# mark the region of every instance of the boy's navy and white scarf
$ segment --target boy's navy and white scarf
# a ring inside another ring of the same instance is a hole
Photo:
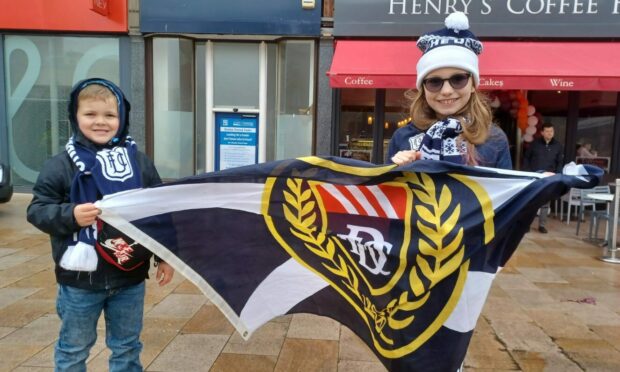
[[[118,192],[142,187],[140,169],[137,163],[137,145],[128,135],[122,145],[102,149],[95,151],[75,141],[75,136],[72,136],[64,147],[78,170],[72,181],[70,196],[70,201],[76,204],[93,203],[103,196]],[[96,223],[91,226],[84,227],[69,240],[67,250],[61,259],[60,266],[68,270],[83,271],[96,271],[98,261],[94,246],[97,238]]]
[[[421,159],[442,160],[460,164],[465,164],[467,159],[467,140],[458,137],[462,132],[462,127],[460,121],[453,118],[448,118],[437,122],[430,127],[425,134],[420,145]]]

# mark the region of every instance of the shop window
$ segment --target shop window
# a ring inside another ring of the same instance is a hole
[[[7,107],[6,118],[8,123],[9,141],[9,159],[12,166],[14,185],[19,186],[30,186],[34,183],[43,164],[47,158],[62,151],[71,133],[71,128],[68,118],[67,109],[69,94],[73,85],[81,80],[92,77],[101,77],[119,84],[119,38],[52,36],[7,35],[5,39],[4,46]]]
[[[384,153],[383,157],[386,163],[391,161],[387,158],[387,154],[389,141],[396,130],[408,124],[412,120],[409,116],[409,110],[411,102],[411,98],[415,91],[400,89],[388,89],[386,93],[385,114],[383,135],[384,141],[383,149]]]
[[[593,163],[603,168],[608,172],[611,165],[611,161],[613,142],[613,133],[616,110],[617,98],[617,92],[587,91],[580,92],[579,114],[576,137],[577,141],[575,157],[577,162],[584,162]]]
[[[266,132],[265,130],[266,142],[265,157],[266,161],[271,161],[276,160],[276,123],[277,109],[278,73],[278,45],[275,43],[268,43],[267,46],[267,99],[266,120]]]
[[[153,102],[154,134],[154,162],[162,178],[167,179],[177,178],[194,174],[194,116],[193,105],[194,99],[193,56],[193,44],[191,40],[171,38],[154,38],[153,43]]]
[[[206,125],[207,109],[206,105],[207,95],[206,57],[207,49],[205,41],[200,41],[195,43],[195,73],[196,95],[195,118],[196,122],[195,129],[195,174],[204,173],[207,169],[206,159],[207,155],[207,146],[206,142],[207,136]]]
[[[259,108],[259,43],[236,43],[218,42],[214,44],[213,52],[214,54],[214,71],[213,100],[215,108],[230,108],[234,107],[241,110],[245,108],[255,109]]]
[[[288,40],[279,43],[278,83],[279,82],[277,95],[278,99],[277,111],[275,155],[277,160],[311,155],[312,149],[314,104],[314,41],[308,40]]]
[[[569,93],[566,91],[529,91],[527,96],[529,104],[534,107],[536,116],[542,119],[537,124],[537,131],[535,138],[540,137],[540,132],[542,129],[542,123],[549,122],[554,125],[554,138],[563,144],[565,143],[567,128],[568,102],[568,97]]]
[[[367,161],[371,161],[374,146],[373,139],[373,127],[377,125],[375,117],[375,99],[376,91],[373,89],[341,89],[341,105],[340,110],[339,141],[338,156]]]

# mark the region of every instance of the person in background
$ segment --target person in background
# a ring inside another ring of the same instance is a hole
[[[56,306],[61,325],[54,356],[56,371],[86,371],[86,361],[97,337],[97,324],[102,312],[105,316],[106,344],[112,351],[109,361],[109,370],[118,372],[141,371],[140,354],[142,347],[140,336],[143,324],[145,285],[152,253],[97,219],[99,212],[94,202],[111,193],[159,184],[161,180],[151,160],[138,150],[135,142],[128,136],[130,107],[121,90],[113,82],[93,77],[78,83],[70,94],[69,115],[73,134],[63,151],[46,162],[33,188],[33,198],[27,210],[27,218],[29,222],[50,236],[58,290]],[[155,258],[158,263],[156,279],[161,286],[171,282],[174,271],[167,263]]]
[[[577,152],[577,157],[592,158],[597,157],[597,154],[598,155],[596,151],[592,150],[592,144],[584,141],[580,143],[582,143],[583,144],[578,147]]]
[[[554,138],[554,128],[552,123],[544,123],[542,127],[542,136],[532,141],[530,145],[525,152],[523,165],[525,170],[537,172],[544,172],[561,173],[563,164],[563,147],[561,143]],[[546,203],[539,211],[539,232],[544,233],[548,232],[546,226],[547,218],[550,206],[550,203]]]
[[[513,169],[506,135],[493,121],[491,109],[486,99],[477,89],[480,82],[478,63],[478,56],[482,51],[482,44],[469,29],[468,17],[463,12],[454,12],[447,17],[445,23],[446,28],[424,35],[418,39],[417,45],[424,53],[417,64],[417,93],[413,96],[410,108],[411,122],[396,131],[389,142],[388,157],[394,164],[401,165],[410,163],[418,159],[434,159],[454,162],[469,165],[478,165],[498,168]]]

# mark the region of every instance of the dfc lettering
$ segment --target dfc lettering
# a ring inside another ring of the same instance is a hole
[[[338,234],[341,239],[348,240],[351,245],[351,252],[358,256],[358,260],[359,264],[370,272],[375,275],[389,275],[390,271],[385,271],[384,268],[387,262],[387,256],[390,252],[392,247],[391,243],[385,242],[381,232],[373,228],[363,226],[347,225],[347,227],[350,231],[348,235]],[[364,235],[372,240],[364,241],[361,235]]]

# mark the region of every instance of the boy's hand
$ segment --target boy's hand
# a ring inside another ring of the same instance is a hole
[[[100,214],[100,210],[96,208],[93,203],[86,203],[82,204],[76,205],[73,211],[74,217],[76,221],[79,226],[84,227],[92,225],[96,220],[97,216]]]
[[[163,261],[162,261],[158,263],[158,264],[156,276],[156,281],[158,281],[159,285],[159,286],[163,286],[167,284],[172,280],[174,273],[174,269],[170,265]]]

